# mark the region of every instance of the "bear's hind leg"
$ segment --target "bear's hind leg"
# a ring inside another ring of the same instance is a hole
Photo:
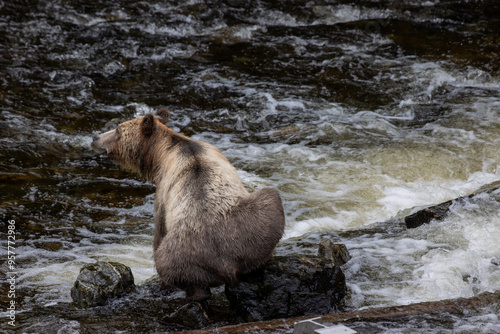
[[[189,302],[202,302],[208,300],[211,296],[211,292],[209,287],[201,287],[191,286],[185,289],[186,295],[186,301]]]

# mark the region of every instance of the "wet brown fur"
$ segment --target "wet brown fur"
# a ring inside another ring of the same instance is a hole
[[[164,124],[170,115],[166,109],[158,112],[160,117],[149,114],[123,123],[116,129],[95,137],[92,146],[98,153],[106,153],[122,165],[138,172],[149,181],[157,185],[155,201],[155,233],[153,242],[155,265],[160,277],[165,284],[186,290],[187,298],[191,300],[203,300],[210,296],[209,287],[216,286],[226,283],[233,284],[237,282],[238,276],[262,266],[270,257],[284,230],[284,217],[281,199],[277,191],[269,188],[262,189],[250,194],[245,189],[235,169],[218,149],[206,142],[196,141],[175,132]]]

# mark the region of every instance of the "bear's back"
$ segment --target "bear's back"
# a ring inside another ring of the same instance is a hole
[[[206,224],[214,224],[219,221],[218,217],[223,216],[243,197],[248,195],[242,183],[236,170],[216,147],[206,142],[193,140],[183,136],[174,139],[165,160],[166,169],[163,178],[157,185],[156,204],[165,208],[167,231],[177,227],[199,229],[203,220]]]

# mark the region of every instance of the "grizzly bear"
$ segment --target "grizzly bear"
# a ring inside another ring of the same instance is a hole
[[[92,147],[97,153],[106,154],[123,166],[138,172],[148,181],[156,185],[155,202],[155,228],[153,244],[155,267],[164,284],[185,290],[187,301],[203,301],[211,296],[210,288],[224,284],[236,284],[239,276],[263,265],[270,257],[284,230],[285,219],[280,195],[275,189],[265,188],[249,194],[244,187],[236,170],[219,150],[209,143],[194,140],[174,131],[165,124],[171,114],[163,107],[155,115],[149,114],[122,123],[115,129],[93,137]]]

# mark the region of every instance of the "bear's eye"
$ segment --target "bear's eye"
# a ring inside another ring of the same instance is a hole
[[[119,139],[121,138],[121,133],[120,128],[117,128],[115,132],[116,138]]]

